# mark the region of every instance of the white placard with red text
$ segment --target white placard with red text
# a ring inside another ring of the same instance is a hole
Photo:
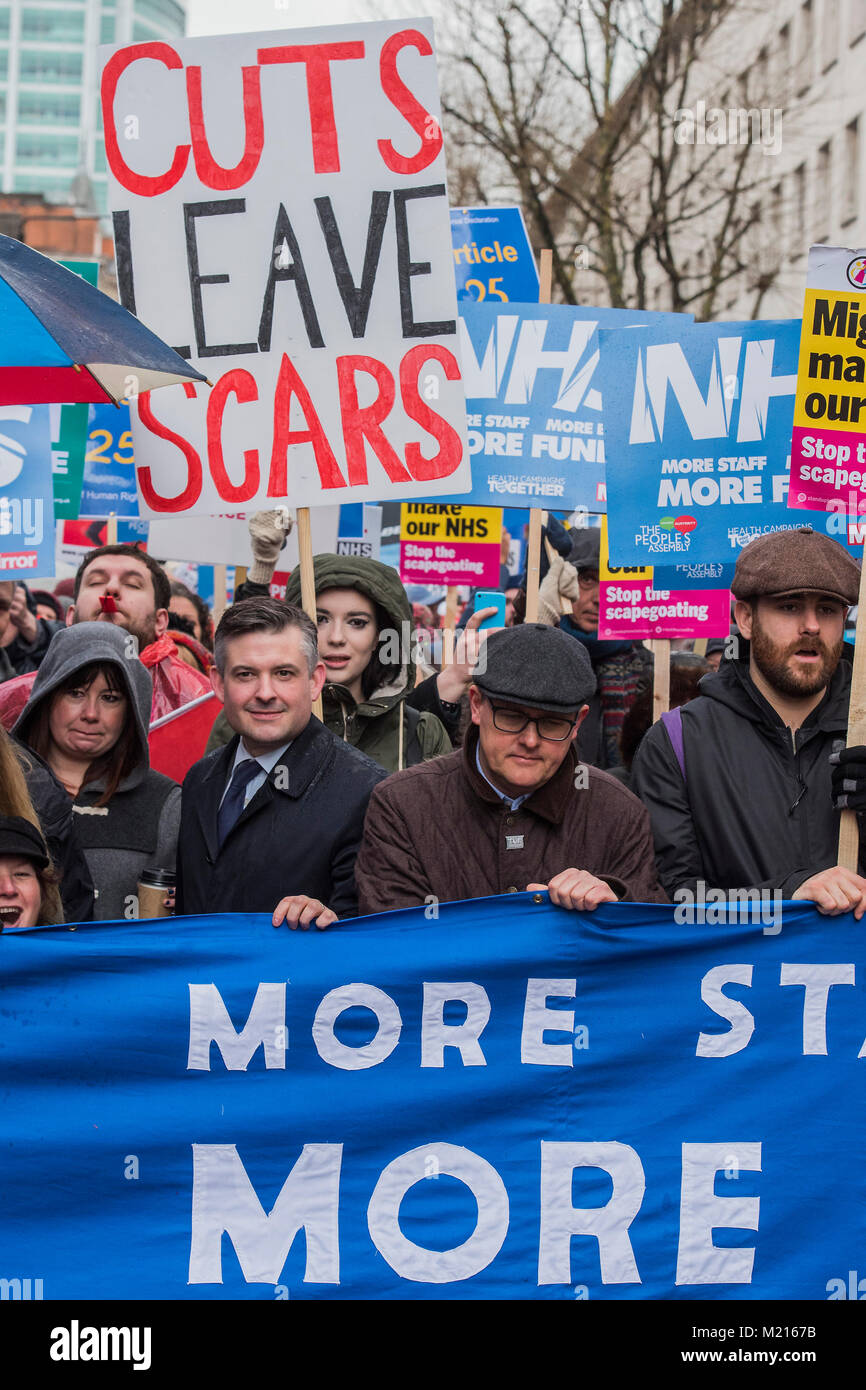
[[[197,563],[251,566],[253,562],[247,514],[236,516],[173,518],[159,519],[150,523],[148,548],[155,557],[168,560],[180,558]],[[339,521],[339,507],[321,507],[311,512],[311,537],[313,554],[335,551]],[[292,570],[299,563],[297,528],[293,528],[277,561],[279,570]]]
[[[121,298],[145,323],[188,358],[215,386],[186,383],[143,395],[131,407],[141,515],[221,514],[288,503],[292,506],[462,493],[470,487],[463,389],[455,351],[457,310],[432,23],[426,19],[141,44],[101,51],[103,113]]]

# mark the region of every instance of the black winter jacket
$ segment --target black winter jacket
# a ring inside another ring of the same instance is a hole
[[[177,913],[190,914],[217,912],[272,912],[281,898],[299,893],[318,899],[342,918],[358,914],[354,870],[369,798],[375,785],[388,775],[383,768],[335,736],[313,715],[245,808],[220,849],[217,834],[218,809],[233,766],[239,738],[205,756],[191,768],[184,780],[177,864]]]
[[[13,743],[24,773],[28,791],[39,820],[53,866],[60,877],[59,888],[66,922],[73,923],[93,920],[94,892],[90,872],[81,846],[69,796],[48,766],[33,750],[24,747],[13,737]]]
[[[822,700],[794,734],[752,683],[746,661],[725,661],[719,671],[700,680],[700,696],[681,708],[685,771],[685,783],[668,734],[661,721],[652,726],[640,744],[632,769],[632,786],[649,810],[660,880],[670,896],[681,886],[693,890],[701,879],[710,887],[780,889],[787,899],[812,875],[837,863],[840,814],[832,809],[830,753],[846,744],[851,667],[841,661]]]

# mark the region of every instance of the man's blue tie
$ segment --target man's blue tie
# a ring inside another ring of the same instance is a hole
[[[218,812],[218,839],[221,846],[244,809],[247,786],[254,777],[264,771],[260,763],[254,759],[246,759],[236,766],[229,786]]]

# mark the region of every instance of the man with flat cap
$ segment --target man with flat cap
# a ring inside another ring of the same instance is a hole
[[[632,785],[650,811],[660,878],[669,895],[699,892],[698,884],[728,891],[739,889],[780,890],[782,897],[811,901],[823,912],[834,915],[851,909],[858,920],[866,907],[866,878],[837,864],[840,807],[866,807],[866,749],[845,749],[852,667],[842,658],[846,609],[858,599],[860,568],[847,551],[833,539],[805,527],[761,536],[749,543],[738,556],[733,584],[738,657],[723,659],[718,671],[702,677],[699,697],[654,725],[644,737],[633,763]]]
[[[490,633],[469,692],[472,721],[460,750],[390,776],[373,790],[355,871],[361,913],[535,889],[548,889],[554,904],[587,910],[617,900],[666,901],[657,881],[648,815],[637,799],[610,775],[580,762],[575,742],[596,682],[585,649],[559,629],[539,624],[526,624]]]

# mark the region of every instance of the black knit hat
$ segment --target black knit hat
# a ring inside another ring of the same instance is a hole
[[[32,860],[41,868],[46,868],[50,862],[44,841],[39,831],[33,824],[21,817],[0,816],[0,855],[11,855],[25,857]]]
[[[481,658],[473,676],[475,685],[487,696],[527,707],[564,715],[574,714],[596,690],[596,679],[586,650],[581,642],[560,629],[539,623],[526,623],[492,632],[482,648]]]

